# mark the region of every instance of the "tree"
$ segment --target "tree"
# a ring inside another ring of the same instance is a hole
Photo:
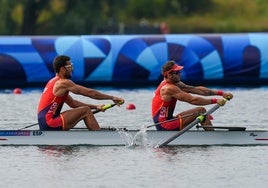
[[[49,2],[49,0],[23,0],[24,7],[23,10],[23,20],[21,30],[21,34],[24,35],[32,35],[36,34],[37,25],[37,21],[42,11],[43,10],[48,6]]]
[[[5,0],[0,0],[0,18],[1,22],[0,23],[0,34],[11,35],[9,34],[14,34],[14,32],[16,29],[16,24],[14,20],[12,18],[12,14],[11,16],[12,10],[13,10],[16,3],[15,1]]]

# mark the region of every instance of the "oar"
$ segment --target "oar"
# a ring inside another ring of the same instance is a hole
[[[100,109],[92,111],[94,115],[95,114],[99,112],[104,110],[104,111],[115,106],[116,105],[118,104],[113,103],[115,104],[107,104],[102,107],[102,110],[98,110]],[[34,123],[34,124],[29,125],[19,129],[17,130],[21,130],[25,129],[38,125],[38,123]],[[121,103],[120,104],[120,105],[124,103],[123,102]]]
[[[21,130],[29,128],[39,124],[40,123],[36,123],[29,125],[19,129],[17,130]]]
[[[220,106],[221,105],[217,104],[214,106],[204,114],[197,117],[194,121],[189,124],[183,129],[176,133],[176,134],[169,138],[165,141],[161,143],[161,142],[154,147],[157,148],[162,147],[168,144],[172,141],[177,138],[184,133],[190,129],[195,125],[204,121],[205,120],[205,116],[206,116],[212,113],[217,110]]]
[[[176,117],[174,118],[160,122],[150,125],[145,126],[145,128],[149,128],[152,127],[165,123],[173,121],[178,120],[178,117]],[[195,113],[189,113],[191,114],[186,114],[182,116],[179,117],[182,118],[183,118],[197,114]]]
[[[104,111],[117,105],[118,104],[115,103],[111,104],[107,104],[102,107],[102,110],[99,109],[91,111],[94,113],[92,114],[95,114],[101,111]],[[121,105],[125,102],[120,102],[119,104]]]

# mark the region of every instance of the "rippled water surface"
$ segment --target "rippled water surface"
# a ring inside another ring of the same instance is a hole
[[[146,147],[88,147],[84,146],[66,147],[52,147],[22,146],[18,147],[12,146],[0,146],[0,175],[0,187],[98,187],[102,188],[109,187],[202,187],[268,187],[268,146],[239,147],[214,146],[206,147],[168,147],[155,149]],[[244,126],[248,129],[268,129],[267,109],[268,105],[268,88],[222,88],[226,90],[233,92],[235,98],[219,109],[213,114],[215,126]],[[97,88],[102,91],[125,98],[126,102],[124,106],[111,108],[104,113],[95,114],[101,126],[108,126],[134,128],[139,128],[144,125],[153,125],[150,115],[150,102],[153,92],[153,88],[139,89],[119,89]],[[41,90],[37,89],[26,89],[20,96],[1,90],[0,95],[0,129],[18,129],[36,123],[36,110]],[[193,107],[183,103],[176,108],[176,112]],[[126,105],[130,103],[135,104],[136,110],[126,110]],[[73,97],[88,102],[95,102],[92,100],[73,95]],[[84,127],[83,123],[79,123],[78,127]],[[106,104],[111,101],[101,101]]]

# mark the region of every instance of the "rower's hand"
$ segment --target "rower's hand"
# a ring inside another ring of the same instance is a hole
[[[217,99],[217,104],[221,106],[224,106],[226,102],[226,99]]]
[[[228,100],[231,100],[233,98],[233,94],[231,93],[225,92],[227,93],[223,93],[223,97]]]
[[[97,108],[96,109],[103,112],[107,109],[104,108],[105,105],[103,104],[101,105],[97,105]]]
[[[112,97],[114,98],[112,99],[114,103],[118,105],[119,106],[123,104],[124,104],[124,99],[116,97]]]

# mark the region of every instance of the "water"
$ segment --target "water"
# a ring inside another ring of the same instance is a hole
[[[94,187],[98,188],[115,187],[188,187],[267,187],[268,181],[268,160],[267,156],[268,146],[236,147],[219,146],[201,147],[167,147],[163,148],[137,147],[88,147],[84,146],[66,147],[48,147],[26,146],[21,147],[9,146],[0,146],[0,178],[0,187]],[[235,98],[219,109],[213,114],[215,126],[245,126],[249,129],[267,129],[268,125],[267,111],[268,105],[268,88],[222,88],[226,90],[233,92]],[[101,126],[108,126],[132,128],[140,128],[145,125],[152,125],[153,123],[150,117],[150,100],[153,92],[153,88],[139,89],[110,89],[98,88],[102,91],[125,98],[127,104],[132,103],[136,104],[136,110],[130,111],[125,109],[126,105],[111,108],[104,113],[95,114]],[[1,91],[0,96],[0,129],[18,129],[36,123],[36,109],[41,91],[37,89],[23,90],[23,95],[16,95]],[[176,111],[193,107],[184,103],[176,109]],[[95,101],[82,97],[74,96],[76,98],[90,103]],[[100,103],[110,103],[110,101],[96,101]],[[78,127],[84,127],[83,123],[79,123]]]

